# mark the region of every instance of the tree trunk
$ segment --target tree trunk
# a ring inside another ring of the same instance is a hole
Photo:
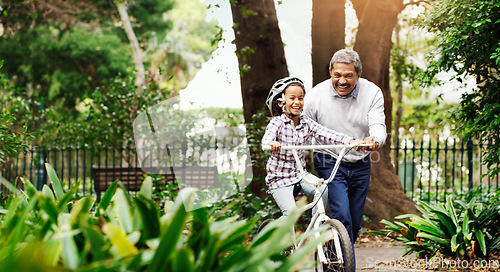
[[[136,78],[136,86],[140,87],[144,85],[145,79],[145,70],[143,62],[143,59],[140,47],[136,36],[131,24],[129,16],[128,17],[127,7],[124,1],[117,0],[115,2],[125,31],[130,42],[131,46],[133,50],[133,55],[135,67],[137,71]],[[138,92],[142,92],[144,88],[138,88]]]
[[[253,117],[258,111],[265,108],[265,101],[272,84],[278,79],[289,75],[288,71],[279,27],[273,0],[233,0],[231,6],[235,35],[236,53],[239,65],[244,118],[247,125],[254,122]],[[266,174],[260,151],[260,136],[252,139],[250,133],[249,142],[256,143],[250,149],[254,178],[251,184],[251,191],[257,195],[262,196],[265,185],[263,181]]]
[[[402,68],[405,63],[403,53],[400,54],[402,55],[398,54],[396,62],[396,68],[392,67],[395,75],[397,99],[396,104],[396,110],[394,120],[394,127],[393,129],[394,133],[393,138],[393,142],[396,146],[399,145],[399,128],[400,128],[403,111],[402,103],[403,97],[403,87]],[[400,36],[400,26],[396,24],[395,31],[395,39],[397,48],[401,49]],[[399,161],[399,154],[395,154],[393,161],[395,166],[398,167]],[[396,167],[396,175],[399,171]]]
[[[336,51],[345,47],[345,0],[313,0],[312,7],[312,26],[311,30],[312,40],[312,59],[313,81],[313,86],[330,77],[328,68],[329,60]]]
[[[398,15],[404,7],[403,0],[382,0],[378,1],[362,0],[351,0],[358,16],[359,23],[354,50],[358,52],[363,64],[363,77],[375,83],[382,89],[384,96],[387,131],[391,133],[392,115],[392,99],[389,82],[390,53],[392,46],[392,32],[397,22]],[[395,173],[390,158],[390,148],[391,140],[390,133],[385,145],[377,152],[372,155],[372,174],[368,199],[365,209],[365,215],[371,219],[369,223],[365,222],[365,226],[369,228],[381,228],[380,219],[393,220],[395,216],[407,213],[416,213],[415,203],[405,195],[398,177]]]

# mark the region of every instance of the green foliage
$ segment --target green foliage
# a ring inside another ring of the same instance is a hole
[[[488,166],[490,176],[496,175],[500,170],[497,166],[500,161],[500,123],[499,119],[500,109],[498,102],[500,98],[500,81],[498,77],[498,69],[500,62],[500,13],[500,2],[491,0],[445,0],[432,2],[434,7],[428,14],[423,26],[432,32],[436,33],[438,42],[435,50],[430,56],[431,62],[426,73],[426,78],[430,80],[441,71],[454,71],[459,81],[463,77],[470,76],[476,78],[477,88],[470,93],[464,94],[458,110],[453,113],[454,118],[457,122],[456,132],[474,137],[482,141],[491,141],[484,161]]]
[[[137,196],[130,196],[115,183],[107,190],[100,203],[95,203],[93,198],[89,196],[81,197],[77,195],[75,187],[66,192],[62,192],[60,183],[52,167],[46,165],[52,188],[45,186],[42,191],[37,191],[29,181],[22,179],[26,191],[18,191],[8,182],[2,179],[2,184],[9,187],[12,191],[0,204],[0,271],[7,271],[270,271],[293,271],[316,248],[316,244],[326,239],[324,235],[308,243],[288,257],[280,253],[291,245],[290,227],[300,215],[296,212],[282,220],[275,220],[250,241],[249,235],[252,230],[253,220],[240,220],[235,216],[225,216],[216,210],[202,209],[191,210],[192,194],[187,190],[181,191],[181,195],[174,201],[169,201],[160,209],[152,199],[152,180],[147,178]]]
[[[63,31],[49,26],[43,25],[38,27],[24,31],[19,31],[16,35],[4,37],[0,40],[0,59],[5,60],[4,72],[12,78],[15,85],[26,90],[25,98],[37,98],[44,102],[45,107],[52,106],[56,108],[71,109],[70,113],[75,114],[74,108],[76,103],[86,95],[88,95],[98,86],[109,83],[119,73],[127,73],[128,67],[132,66],[131,51],[128,45],[123,43],[116,35],[106,32],[101,32],[81,27],[76,27]]]
[[[371,233],[388,237],[405,244],[405,254],[416,253],[420,257],[442,254],[446,257],[465,259],[487,258],[491,254],[497,253],[500,249],[500,203],[499,199],[500,189],[490,196],[490,200],[484,203],[478,202],[474,198],[468,202],[458,201],[448,197],[445,204],[432,205],[422,202],[416,207],[421,212],[421,216],[410,214],[403,215],[396,217],[399,221],[392,222],[384,219],[382,223],[386,225],[382,233],[377,231]]]
[[[33,136],[33,135],[27,131],[25,126],[22,131],[14,132],[10,131],[9,127],[14,119],[14,117],[8,113],[1,111],[0,114],[0,163],[4,163],[6,159],[7,155],[11,157],[16,157],[20,151],[27,149],[29,145],[28,145]]]
[[[168,12],[166,16],[171,22],[171,28],[164,36],[161,31],[154,33],[153,37],[147,41],[147,50],[149,53],[145,55],[145,59],[150,65],[150,71],[160,71],[158,80],[160,87],[171,89],[177,91],[185,88],[190,80],[195,76],[196,72],[200,69],[202,64],[210,55],[216,47],[218,40],[216,36],[218,31],[215,19],[209,20],[206,19],[206,7],[197,0],[184,0],[182,1],[176,1],[172,10]]]
[[[26,117],[29,113],[29,109],[26,104],[25,100],[16,95],[20,91],[11,85],[8,79],[7,80],[1,72],[0,74],[0,163],[5,163],[7,155],[11,157],[16,157],[22,149],[26,149],[33,138],[33,133],[29,132]],[[3,65],[3,61],[0,61],[0,70]]]
[[[43,102],[43,108],[51,108],[66,121],[72,121],[78,117],[75,107],[98,87],[112,83],[115,77],[120,74],[127,76],[132,72],[132,54],[128,38],[122,28],[114,1],[62,1],[49,0],[42,3],[32,0],[3,3],[0,16],[5,32],[0,38],[0,60],[5,60],[5,74],[12,79],[13,83],[24,90],[24,98]],[[205,21],[205,6],[197,0],[186,1],[142,0],[127,2],[127,6],[134,30],[144,54],[144,60],[151,76],[150,80],[156,81],[162,88],[178,90],[183,88],[214,49],[210,42],[216,32],[215,21]],[[39,109],[34,105],[30,105],[33,112]]]
[[[267,111],[264,107],[252,116],[252,122],[247,125],[247,133],[248,145],[251,151],[251,154],[254,154],[252,160],[252,165],[255,169],[255,167],[265,167],[267,160],[269,157],[269,152],[264,152],[261,147],[261,140],[265,132],[268,121]]]
[[[118,148],[129,146],[133,143],[133,121],[141,111],[167,97],[169,92],[165,90],[159,90],[155,84],[150,84],[144,91],[144,95],[138,95],[133,76],[122,78],[118,76],[109,84],[98,88],[88,95],[88,97],[77,106],[80,116],[77,120],[69,120],[63,116],[53,107],[42,108],[41,103],[35,99],[26,97],[21,89],[12,85],[1,75],[0,110],[4,112],[9,112],[9,122],[5,118],[4,126],[10,134],[37,131],[36,135],[35,144],[46,146],[76,146],[91,145],[112,146]]]
[[[145,89],[143,94],[139,94],[134,83],[135,79],[132,75],[125,78],[118,76],[109,84],[95,89],[79,106],[82,117],[75,121],[68,121],[50,109],[44,111],[47,121],[42,124],[42,132],[39,136],[39,142],[46,146],[77,146],[86,145],[103,146],[119,148],[128,147],[132,146],[134,141],[133,135],[133,122],[136,117],[147,108],[167,98],[169,92],[165,90],[159,90],[155,84],[151,84]]]
[[[166,33],[172,29],[172,20],[165,20],[164,15],[173,9],[176,1],[172,0],[142,0],[138,1],[133,1],[127,2],[129,13],[129,15],[136,19],[133,25],[134,31],[139,38],[144,41],[149,40],[156,35]]]
[[[457,108],[457,104],[447,103],[441,103],[437,104],[433,102],[423,103],[415,102],[409,102],[404,105],[403,117],[401,121],[401,128],[403,128],[403,138],[407,140],[422,139],[424,135],[429,135],[433,136],[432,140],[438,140],[440,136],[449,137],[449,135],[444,135],[444,128],[453,129],[453,127],[449,123],[450,113]]]

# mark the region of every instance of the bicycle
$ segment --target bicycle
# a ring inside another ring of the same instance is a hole
[[[315,262],[316,260],[315,270],[319,272],[328,271],[355,271],[354,263],[354,254],[350,238],[346,229],[340,221],[330,218],[326,213],[323,201],[321,197],[325,190],[320,191],[321,186],[332,181],[336,174],[341,162],[342,158],[351,150],[361,146],[371,146],[367,144],[357,145],[359,144],[353,144],[349,145],[313,145],[291,146],[281,146],[281,150],[291,150],[298,167],[299,173],[306,182],[314,186],[315,190],[314,201],[299,209],[301,214],[317,205],[317,211],[312,217],[305,231],[317,230],[321,226],[325,224],[329,225],[326,231],[332,234],[325,243],[318,245],[315,255]],[[330,176],[327,180],[311,175],[306,175],[299,158],[297,150],[334,149],[342,148],[339,154],[335,165]],[[305,239],[301,240],[295,245],[295,239],[292,248],[297,249],[305,243]],[[268,219],[262,223],[258,230],[258,232],[268,224],[273,219]],[[264,146],[262,150],[271,150],[270,146]],[[318,231],[315,237],[320,237]]]

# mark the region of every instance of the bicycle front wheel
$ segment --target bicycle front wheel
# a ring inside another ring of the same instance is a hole
[[[315,256],[316,262],[316,271],[320,272],[333,271],[347,271],[345,272],[355,271],[353,248],[347,231],[342,223],[335,219],[331,219],[322,223],[329,225],[326,231],[331,235],[326,242],[322,245],[323,253],[316,252]],[[326,258],[326,262],[321,262],[320,259],[319,254],[324,254]]]

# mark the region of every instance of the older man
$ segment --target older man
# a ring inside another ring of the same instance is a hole
[[[329,128],[358,139],[364,139],[365,143],[374,145],[362,151],[351,151],[343,158],[336,176],[328,187],[328,199],[332,217],[337,219],[344,224],[350,236],[352,244],[356,241],[361,225],[366,196],[368,192],[371,169],[370,153],[384,144],[387,136],[385,122],[383,95],[381,89],[371,82],[361,77],[362,65],[358,54],[352,50],[343,49],[336,52],[331,59],[329,66],[330,78],[318,84],[309,92],[305,98],[304,114],[321,124]],[[335,164],[339,150],[319,150],[314,153],[314,166],[320,177],[325,179],[329,177]]]

